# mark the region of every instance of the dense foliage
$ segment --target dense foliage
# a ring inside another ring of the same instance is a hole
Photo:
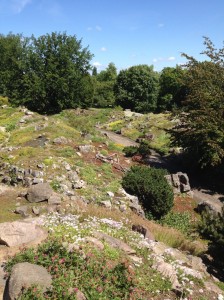
[[[167,67],[162,70],[160,74],[159,81],[159,92],[157,108],[158,111],[172,110],[173,108],[180,107],[181,105],[181,101],[184,100],[185,95],[186,91],[184,83],[184,77],[186,73],[186,70],[183,70],[180,66],[174,67],[176,68]]]
[[[206,51],[202,53],[208,56],[209,60],[201,62],[185,54],[183,55],[188,59],[187,70],[188,70],[185,77],[185,82],[187,90],[187,95],[184,104],[185,113],[180,114],[180,126],[173,132],[173,136],[176,142],[183,147],[186,153],[188,153],[192,160],[202,168],[205,167],[212,167],[220,165],[223,161],[224,155],[224,87],[224,48],[216,50],[211,42],[208,38],[205,38]]]
[[[96,68],[93,69],[93,75],[94,89],[93,102],[93,106],[98,107],[103,107],[114,106],[115,100],[114,91],[114,86],[117,75],[117,70],[114,64],[110,63],[106,69],[102,71],[98,74]]]
[[[139,65],[137,66],[133,66],[126,70],[121,70],[117,77],[114,90],[117,104],[126,109],[130,109],[139,112],[150,112],[155,111],[157,105],[157,101],[159,84],[159,78],[158,73],[153,70],[153,66],[143,65]]]
[[[122,180],[122,185],[125,190],[129,193],[138,197],[143,206],[153,217],[158,219],[160,218],[169,212],[173,205],[173,197],[174,199],[173,191],[171,187],[168,183],[164,176],[167,174],[166,170],[160,169],[151,168],[144,166],[133,166],[125,175]]]
[[[201,222],[199,224],[199,232],[200,232],[202,236],[211,241],[209,245],[210,251],[214,253],[215,253],[214,258],[219,261],[224,265],[224,260],[223,255],[219,254],[223,254],[224,248],[224,208],[223,206],[221,213],[215,214],[208,211],[204,211],[202,214]]]
[[[58,33],[54,32],[38,37],[24,38],[23,36],[10,34],[6,36],[0,36],[0,45],[1,51],[0,67],[1,71],[0,76],[0,92],[8,96],[11,104],[24,104],[35,110],[42,112],[57,112],[67,108],[74,108],[81,105],[90,106],[93,93],[93,85],[89,74],[91,54],[87,48],[82,48],[81,41],[74,36],[69,36],[65,33]]]

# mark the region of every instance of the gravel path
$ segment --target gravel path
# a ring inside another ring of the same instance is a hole
[[[111,140],[117,144],[119,144],[123,146],[138,146],[138,143],[128,138],[123,136],[110,131],[99,129],[98,129],[100,132],[106,136]]]

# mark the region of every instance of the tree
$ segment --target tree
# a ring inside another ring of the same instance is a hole
[[[181,106],[181,101],[184,100],[185,94],[184,78],[186,71],[187,70],[183,70],[180,66],[176,66],[175,68],[167,67],[163,69],[160,75],[159,82],[159,87],[158,106],[158,111],[172,110],[173,108]]]
[[[133,66],[126,70],[121,70],[117,77],[114,90],[117,104],[126,109],[128,108],[138,112],[146,112],[155,111],[157,103],[158,89],[158,80],[159,78],[157,73],[153,70],[153,66],[143,65],[139,65],[137,66]]]
[[[101,82],[109,81],[113,81],[113,83],[116,79],[117,75],[117,71],[116,67],[114,63],[109,63],[108,67],[104,70],[100,72],[97,76],[97,80]]]
[[[92,72],[92,76],[97,76],[97,72],[98,74],[96,66],[94,66]]]
[[[138,197],[140,201],[143,206],[154,218],[159,219],[163,216],[169,212],[173,205],[173,201],[174,197],[172,187],[168,183],[164,176],[168,173],[163,169],[159,169],[151,168],[144,166],[133,166],[124,176],[122,180],[122,185],[125,190],[129,193]]]
[[[23,92],[24,88],[23,80],[25,59],[26,59],[26,47],[29,39],[22,36],[23,35],[9,33],[8,35],[0,35],[0,95],[8,96],[10,98],[17,98]]]
[[[87,48],[82,48],[81,40],[77,40],[75,36],[69,36],[65,33],[54,33],[43,35],[38,38],[32,37],[33,48],[30,54],[30,62],[29,71],[26,75],[27,82],[29,83],[28,96],[30,100],[30,105],[37,110],[52,112],[57,112],[67,108],[73,108],[82,105],[82,100],[86,97],[85,92],[89,93],[89,88],[83,88],[84,81],[88,85],[91,80],[86,80],[89,75],[91,54]]]
[[[202,53],[208,56],[209,60],[201,62],[190,56],[183,54],[188,60],[185,80],[186,90],[187,92],[184,104],[184,113],[180,114],[180,125],[172,133],[174,143],[178,144],[184,148],[185,153],[191,156],[194,161],[200,168],[209,167],[215,167],[222,164],[224,156],[224,59],[224,48],[217,50],[209,39],[206,37],[204,43],[207,49]]]
[[[94,94],[94,101],[93,99],[94,106],[100,107],[104,107],[113,106],[115,101],[114,92],[114,86],[117,75],[117,71],[116,67],[114,63],[109,63],[108,67],[104,70],[97,74],[96,78]]]

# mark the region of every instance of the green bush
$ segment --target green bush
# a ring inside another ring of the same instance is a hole
[[[169,212],[173,205],[173,197],[174,199],[173,191],[171,187],[168,183],[164,176],[167,174],[167,171],[163,169],[159,169],[151,168],[144,166],[133,166],[125,175],[122,180],[122,185],[125,190],[129,193],[138,197],[145,210],[149,212],[154,218],[159,219],[163,216]]]
[[[141,142],[139,146],[138,147],[136,146],[130,146],[124,147],[123,152],[124,152],[126,157],[131,157],[137,154],[143,156],[141,157],[145,157],[150,154],[150,150],[149,146],[147,142]]]
[[[143,158],[150,154],[151,152],[149,146],[147,142],[142,141],[139,146],[138,150],[138,154],[140,154]]]
[[[124,147],[123,151],[126,157],[131,157],[135,155],[136,153],[137,155],[138,149],[136,146],[127,146],[125,147]]]
[[[217,214],[212,213],[208,211],[204,211],[202,214],[201,221],[199,224],[198,228],[201,235],[216,244],[218,248],[222,248],[224,251],[224,206],[221,213]]]

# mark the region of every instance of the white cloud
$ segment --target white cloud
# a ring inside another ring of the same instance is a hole
[[[98,25],[97,25],[93,27],[91,26],[87,27],[87,31],[94,31],[94,30],[98,31],[102,31],[102,27]]]
[[[154,64],[155,63],[156,63],[164,61],[173,61],[177,59],[173,56],[171,56],[167,58],[159,57],[160,58],[155,58],[152,60]]]
[[[99,62],[94,62],[93,65],[94,67],[99,68],[103,65]]]
[[[103,52],[107,51],[107,48],[105,47],[101,47],[100,51],[101,50]]]
[[[164,60],[164,58],[160,57],[158,58],[154,58],[152,61],[155,63],[159,62]]]
[[[96,25],[95,29],[98,31],[102,31],[102,27],[98,25]]]
[[[26,6],[32,2],[32,0],[14,0],[11,2],[11,6],[10,4],[12,11],[16,14],[18,14],[22,12]]]

